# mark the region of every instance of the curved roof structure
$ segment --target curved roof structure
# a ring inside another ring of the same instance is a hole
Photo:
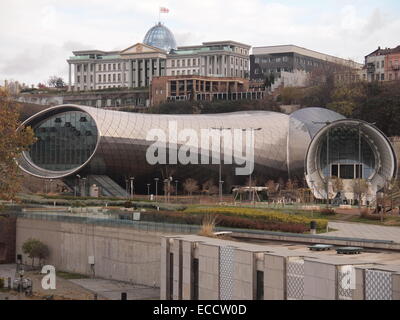
[[[152,27],[146,34],[144,38],[143,43],[151,46],[159,48],[168,52],[172,49],[176,49],[176,43],[175,38],[172,32],[165,26],[160,22]]]
[[[144,185],[152,181],[154,177],[165,177],[173,172],[174,177],[181,181],[190,177],[202,182],[214,177],[214,181],[218,181],[219,157],[223,158],[222,175],[227,187],[244,183],[250,173],[237,173],[251,162],[254,164],[254,175],[262,184],[269,179],[288,178],[303,178],[304,171],[310,186],[311,180],[324,179],[324,163],[320,163],[325,129],[334,126],[353,126],[361,121],[348,120],[335,112],[319,108],[302,109],[290,115],[266,111],[251,111],[220,114],[182,115],[163,115],[120,112],[75,105],[63,105],[47,109],[36,114],[24,122],[22,126],[32,126],[39,140],[18,161],[21,168],[29,174],[43,178],[60,178],[71,177],[76,174],[85,175],[108,175],[123,186],[127,177],[135,176],[135,181]],[[378,130],[371,125],[363,123],[363,133],[366,138],[364,143],[367,156],[375,158],[365,164],[365,172],[373,177],[378,185],[383,180],[396,174],[396,157],[386,137]],[[356,165],[356,155],[350,155],[348,159],[332,159],[346,165]],[[164,161],[154,162],[149,157],[150,151],[157,147],[157,156]],[[353,143],[356,139],[352,137],[349,141]],[[349,168],[343,166],[343,172]]]

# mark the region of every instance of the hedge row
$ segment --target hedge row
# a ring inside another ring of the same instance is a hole
[[[200,215],[213,214],[231,216],[235,216],[253,219],[260,219],[260,220],[278,223],[287,223],[300,224],[309,227],[311,221],[316,221],[318,229],[326,229],[329,220],[323,219],[314,219],[306,217],[300,215],[290,214],[274,211],[266,211],[261,209],[245,208],[187,208],[184,212],[188,214],[195,214]]]
[[[294,233],[306,233],[310,228],[302,224],[296,223],[280,222],[266,221],[259,219],[252,219],[248,218],[224,215],[216,215],[216,225],[222,227],[235,228],[248,229],[272,231],[276,231]],[[162,211],[155,212],[143,212],[141,215],[143,220],[148,221],[189,224],[192,225],[201,225],[203,219],[202,215],[178,212]]]

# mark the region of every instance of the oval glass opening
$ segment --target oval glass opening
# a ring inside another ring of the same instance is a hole
[[[98,138],[98,131],[94,120],[87,113],[79,111],[69,111],[63,113],[57,114],[49,118],[34,126],[33,129],[37,140],[25,155],[29,157],[29,160],[37,166],[44,169],[54,171],[66,171],[83,165],[90,157],[95,150]]]

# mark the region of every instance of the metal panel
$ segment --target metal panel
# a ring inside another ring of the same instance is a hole
[[[337,288],[338,300],[353,300],[353,296],[354,290],[350,288],[350,284],[348,283],[344,283],[344,281],[348,281],[349,279],[349,275],[347,272],[343,272],[341,267],[338,267],[337,272]]]
[[[288,258],[287,265],[286,275],[287,297],[288,300],[302,300],[304,296],[304,260],[300,258]]]
[[[220,300],[232,300],[233,294],[233,287],[234,265],[234,259],[235,249],[232,247],[226,246],[228,247],[220,247],[219,264],[219,273],[220,275],[219,280]]]
[[[365,296],[366,300],[392,300],[392,273],[383,271],[375,270],[365,270]]]

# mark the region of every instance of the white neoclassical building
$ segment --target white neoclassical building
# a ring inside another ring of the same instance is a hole
[[[69,90],[86,91],[125,87],[130,88],[148,87],[154,77],[167,75],[171,76],[178,75],[197,75],[213,77],[236,77],[247,78],[249,74],[249,56],[250,46],[234,41],[227,41],[205,42],[200,45],[180,47],[176,48],[176,43],[172,32],[159,22],[146,33],[143,43],[138,43],[121,51],[113,51],[109,52],[98,50],[92,50],[74,51],[72,56],[67,61],[69,65]]]
[[[221,41],[219,42],[207,42],[199,46],[181,47],[168,53],[161,49],[142,43],[138,43],[124,50],[108,52],[96,50],[73,51],[74,55],[67,60],[69,67],[69,90],[86,91],[125,87],[130,88],[148,87],[153,77],[159,76],[192,75],[215,77],[236,77],[247,78],[249,74],[249,54],[250,46],[233,41]]]

